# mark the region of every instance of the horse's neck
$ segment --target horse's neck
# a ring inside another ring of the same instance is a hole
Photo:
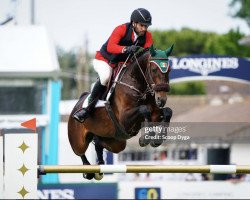
[[[126,131],[130,131],[127,133],[137,132],[140,127],[135,126],[135,122],[143,121],[143,118],[139,112],[139,107],[138,100],[142,97],[138,90],[142,93],[146,90],[146,84],[142,73],[136,61],[133,62],[133,63],[127,66],[126,71],[124,75],[120,81],[123,82],[119,86],[115,91],[115,95],[113,95],[113,103],[112,107],[117,118]],[[139,64],[144,74],[147,66],[147,60],[143,59],[147,57],[143,57],[140,59],[138,59]]]
[[[143,56],[137,60],[139,62],[137,63],[135,59],[132,64],[128,66],[127,67],[127,71],[124,78],[126,82],[135,87],[141,88],[145,87],[145,83],[144,76],[146,70],[147,64],[146,58],[145,55]]]

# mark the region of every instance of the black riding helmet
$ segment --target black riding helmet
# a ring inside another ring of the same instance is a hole
[[[152,18],[150,12],[147,10],[143,8],[139,8],[135,10],[134,10],[131,15],[131,20],[129,21],[133,22],[131,21],[142,23],[140,24],[146,25],[148,26],[152,24],[151,21],[152,23]]]

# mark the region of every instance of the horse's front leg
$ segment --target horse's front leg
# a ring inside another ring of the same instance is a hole
[[[163,131],[157,135],[156,139],[152,140],[150,143],[150,144],[152,147],[156,147],[160,146],[163,142],[163,137],[164,139],[166,135],[167,137],[167,132],[164,132],[168,129],[165,128],[168,127],[172,116],[172,110],[168,107],[164,107],[166,108],[160,108],[162,109],[157,108],[153,109],[152,116],[152,121],[155,122],[167,122],[162,125],[164,125],[164,129],[162,129]]]
[[[136,134],[141,127],[141,124],[137,122],[145,121],[150,122],[151,120],[151,110],[145,105],[140,105],[140,106],[130,109],[124,109],[121,113],[120,121],[122,125],[123,125],[126,132],[130,134]]]
[[[162,128],[161,131],[156,133],[154,138],[150,141],[150,145],[153,147],[157,147],[161,145],[163,143],[164,139],[167,134],[167,133],[163,132],[167,129],[165,127],[169,126],[169,123],[172,116],[172,110],[169,108],[168,107],[164,108],[159,108],[155,106],[156,107],[152,107],[152,122],[160,123],[161,122],[169,122],[166,124],[167,123],[161,124],[157,124],[159,125],[159,129],[157,130],[160,130],[160,126]],[[161,126],[164,125],[164,128]]]
[[[152,137],[156,136],[154,131],[150,131],[150,124],[148,123],[152,122],[152,114],[151,110],[148,106],[144,105],[142,105],[141,107],[140,105],[139,111],[144,117],[145,121],[144,126],[141,132],[142,134],[140,138],[139,139],[139,144],[142,148],[143,147],[147,145],[152,142]],[[146,130],[147,128],[147,132]]]
[[[161,108],[155,107],[157,108],[152,108],[152,122],[170,122],[171,118],[172,118],[172,109],[168,107]]]
[[[151,112],[151,108],[146,105],[140,105],[140,106],[130,109],[126,109],[121,112],[122,114],[122,118],[121,116],[120,120],[123,125],[126,132],[132,135],[136,135],[139,129],[140,130],[141,128],[141,122],[144,121],[145,121],[145,126],[143,130],[145,130],[145,127],[149,127],[149,125],[148,123],[152,121]],[[142,135],[139,140],[139,144],[143,147],[149,144],[151,140],[150,137],[154,135],[156,133],[152,132],[145,134],[144,131],[142,131]]]
[[[163,122],[168,122],[169,123],[172,117],[172,109],[168,108],[170,107],[166,107],[162,109]]]

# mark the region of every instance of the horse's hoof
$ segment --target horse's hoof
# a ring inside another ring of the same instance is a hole
[[[104,160],[101,160],[100,162],[99,160],[97,164],[100,165],[104,165],[105,164]]]
[[[97,180],[101,180],[104,176],[104,174],[102,173],[95,173],[94,179]]]
[[[163,109],[163,122],[170,122],[170,121],[172,117],[173,112],[171,108],[167,107],[166,107],[164,108]]]
[[[139,138],[139,145],[142,147],[144,147],[148,145],[151,141],[151,139],[145,139],[145,137],[147,136],[143,135]]]
[[[91,180],[95,177],[95,174],[93,173],[83,173],[83,177],[86,179]]]
[[[150,144],[152,147],[156,147],[160,146],[163,142],[163,140],[161,139],[153,139],[150,143]]]
[[[141,135],[141,137],[139,139],[139,144],[141,147],[145,147],[146,146],[150,143],[152,139],[155,135],[155,132],[149,132],[151,133]]]

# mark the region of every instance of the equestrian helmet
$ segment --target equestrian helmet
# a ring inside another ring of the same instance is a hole
[[[135,10],[134,10],[131,15],[131,20],[129,21],[133,22],[132,21],[134,22],[138,22],[144,25],[147,25],[148,26],[152,24],[152,19],[151,15],[149,11],[143,8],[139,8]]]

